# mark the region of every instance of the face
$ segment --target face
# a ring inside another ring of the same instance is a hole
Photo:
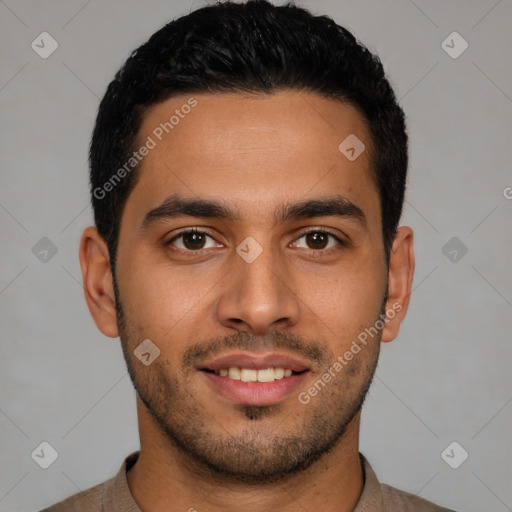
[[[194,108],[182,108],[193,103],[188,96],[173,97],[149,110],[138,136],[140,147],[151,139],[155,143],[139,166],[140,175],[123,211],[116,264],[119,333],[131,376],[142,402],[168,443],[199,467],[246,482],[275,481],[306,468],[339,443],[357,415],[376,367],[382,330],[368,340],[352,358],[344,357],[364,330],[373,327],[386,309],[387,268],[385,264],[379,195],[371,175],[369,149],[351,162],[337,147],[352,133],[369,148],[369,134],[363,117],[351,106],[310,93],[284,92],[272,96],[194,95]],[[143,340],[151,340],[143,346],[147,366],[134,355]],[[161,127],[177,109],[180,114],[167,131]]]

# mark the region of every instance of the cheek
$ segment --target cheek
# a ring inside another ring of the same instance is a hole
[[[375,324],[381,309],[382,298],[385,291],[385,274],[375,265],[369,265],[361,261],[333,271],[336,277],[325,278],[308,279],[304,289],[305,302],[311,309],[319,322],[319,327],[329,338],[333,338],[333,346],[338,352],[342,351],[365,329]]]
[[[182,338],[185,345],[186,332],[190,331],[190,326],[198,326],[197,317],[206,318],[208,306],[208,301],[211,297],[208,292],[212,287],[212,283],[205,281],[204,276],[200,279],[189,272],[178,268],[171,268],[167,266],[152,266],[141,261],[139,265],[134,261],[132,268],[137,268],[137,272],[126,271],[123,275],[120,287],[121,298],[129,326],[134,335],[155,340],[159,340],[161,344],[167,345],[169,340],[173,340],[173,346],[179,345]]]

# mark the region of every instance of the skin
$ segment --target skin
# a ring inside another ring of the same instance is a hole
[[[84,230],[79,254],[87,303],[98,328],[109,337],[120,336],[131,377],[138,392],[137,407],[141,447],[139,460],[127,474],[131,493],[142,510],[181,511],[193,508],[201,511],[321,510],[327,512],[354,510],[364,485],[359,456],[360,407],[377,364],[380,343],[394,340],[408,307],[414,270],[413,230],[400,226],[392,248],[389,267],[385,263],[379,193],[370,171],[370,138],[366,121],[355,107],[311,93],[287,91],[272,95],[198,94],[196,107],[143,159],[138,182],[129,196],[122,216],[116,267],[118,311],[106,244],[93,226]],[[257,354],[279,351],[306,360],[310,369],[298,391],[307,391],[366,328],[374,325],[380,313],[399,304],[402,308],[306,406],[299,401],[295,391],[273,406],[249,407],[224,398],[194,365],[238,348]],[[239,212],[238,221],[186,216],[164,219],[141,230],[144,216],[172,194],[190,198],[217,199]],[[288,203],[337,195],[345,196],[365,213],[365,225],[350,217],[322,216],[274,223],[273,212]],[[140,143],[190,98],[179,95],[149,109],[139,132]],[[353,132],[368,148],[352,163],[338,151],[338,144]],[[149,366],[142,365],[132,352],[146,338],[160,348],[160,356]],[[250,264],[238,255],[236,248],[249,235],[259,243],[263,252]],[[198,252],[186,237],[168,241],[185,228],[195,227],[212,237],[200,238],[206,249]],[[303,234],[312,227],[350,242],[345,247],[329,236],[327,246]]]

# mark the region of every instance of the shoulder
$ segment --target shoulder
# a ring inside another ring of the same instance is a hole
[[[454,511],[437,505],[418,496],[391,486],[380,482],[368,461],[362,454],[359,454],[363,470],[365,482],[361,497],[355,512],[382,512],[386,511],[391,512],[456,512]]]
[[[381,484],[381,489],[383,500],[387,510],[392,510],[396,512],[456,512],[452,510],[444,508],[422,498],[407,492],[395,488],[386,484]]]
[[[113,478],[102,483],[73,495],[41,511],[42,512],[96,512],[103,509],[102,504],[104,491],[108,486],[112,484]]]
[[[71,496],[62,501],[42,510],[41,512],[83,512],[114,511],[121,510],[124,512],[141,512],[131,495],[127,480],[127,472],[136,461],[139,455],[138,450],[127,456],[123,462],[116,476],[101,483]]]

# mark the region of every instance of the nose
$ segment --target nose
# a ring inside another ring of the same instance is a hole
[[[255,260],[245,259],[236,252],[231,255],[232,263],[231,271],[227,274],[222,285],[222,291],[217,303],[216,313],[219,323],[227,327],[241,331],[249,332],[255,335],[262,335],[275,329],[291,327],[297,323],[300,312],[301,301],[294,290],[295,286],[290,272],[287,268],[285,262],[269,248],[265,248]]]

